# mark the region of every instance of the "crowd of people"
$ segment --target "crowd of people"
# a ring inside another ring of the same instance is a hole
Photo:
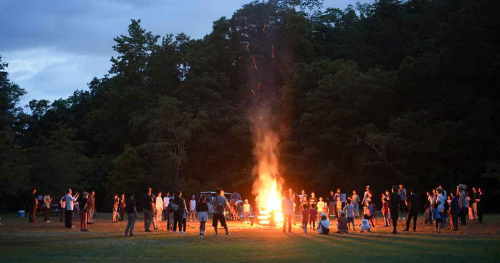
[[[164,224],[166,230],[181,234],[186,232],[187,219],[191,222],[199,222],[199,235],[205,235],[206,225],[211,214],[214,234],[218,235],[218,223],[224,228],[226,235],[230,235],[226,220],[243,220],[243,223],[258,223],[259,208],[257,203],[252,207],[248,199],[242,200],[239,192],[234,192],[229,200],[226,199],[224,191],[218,188],[212,196],[201,195],[197,197],[193,194],[187,203],[180,190],[172,195],[168,191],[163,194],[159,191],[154,195],[150,187],[147,194],[141,199],[145,233],[158,229]],[[283,232],[292,232],[292,225],[300,224],[306,234],[309,228],[321,234],[330,234],[330,218],[337,221],[337,233],[347,233],[358,228],[360,232],[371,232],[377,225],[377,210],[374,204],[374,197],[369,185],[361,198],[354,189],[351,196],[341,193],[341,188],[331,192],[327,198],[319,197],[313,192],[308,196],[303,189],[299,195],[291,189],[283,193],[281,203],[283,218]],[[433,224],[437,234],[445,227],[448,217],[451,230],[458,231],[459,223],[465,227],[467,220],[477,220],[482,224],[483,216],[483,189],[473,187],[471,194],[467,190],[467,185],[459,184],[455,193],[448,194],[441,185],[428,193],[424,207],[424,224]],[[406,221],[406,226],[403,231],[409,231],[413,220],[412,230],[416,231],[421,198],[413,190],[407,191],[401,183],[382,193],[380,213],[383,218],[383,227],[393,226],[393,234],[397,233],[398,220]],[[88,232],[88,225],[94,223],[95,209],[95,192],[73,193],[72,189],[68,189],[66,193],[59,201],[60,221],[65,221],[65,228],[76,228],[73,224],[73,219],[79,217],[81,222],[80,231]],[[128,218],[124,236],[133,236],[138,213],[134,194],[115,194],[113,199],[111,223],[123,223],[126,213]],[[39,200],[43,201],[44,220],[49,224],[53,198],[48,194],[41,198],[36,194],[37,190],[33,189],[28,201],[30,215],[29,222],[36,223],[36,213]]]

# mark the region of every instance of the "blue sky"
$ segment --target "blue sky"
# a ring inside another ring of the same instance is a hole
[[[29,92],[21,101],[21,107],[33,99],[45,99],[52,100],[69,97],[76,89],[87,89],[87,84],[94,76],[101,77],[108,72],[111,64],[109,60],[115,54],[112,48],[114,43],[113,38],[126,32],[131,19],[141,19],[145,29],[159,35],[185,33],[192,38],[200,38],[209,33],[212,27],[212,22],[223,16],[229,17],[243,5],[253,1],[247,0],[0,0],[0,52],[3,62],[9,63],[10,79]],[[366,2],[370,0],[325,0],[325,7],[334,7],[343,8],[356,2]]]

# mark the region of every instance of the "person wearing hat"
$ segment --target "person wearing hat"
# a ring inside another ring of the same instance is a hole
[[[87,192],[83,192],[83,198],[80,202],[81,210],[80,208],[81,227],[81,231],[84,232],[89,232],[87,223],[88,209],[88,198],[89,194]]]
[[[467,188],[466,185],[460,184],[457,187],[457,196],[459,196],[460,217],[461,225],[466,225],[466,216],[468,212],[468,202],[466,193],[465,189]]]
[[[322,234],[325,235],[329,234],[329,230],[330,222],[326,215],[327,214],[323,212],[322,214],[321,212],[321,218],[318,223],[318,234]],[[347,226],[347,222],[346,220],[346,224]],[[340,221],[339,222],[340,224]]]

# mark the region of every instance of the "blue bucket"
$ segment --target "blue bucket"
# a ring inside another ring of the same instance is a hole
[[[18,217],[24,218],[25,216],[25,211],[23,210],[19,210],[18,213]]]

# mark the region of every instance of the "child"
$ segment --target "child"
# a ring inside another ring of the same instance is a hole
[[[325,203],[323,202],[323,198],[321,197],[319,197],[319,202],[317,204],[317,212],[320,214],[324,212]]]
[[[243,206],[244,216],[244,223],[248,223],[250,222],[249,217],[251,209],[251,207],[247,198],[246,200],[245,198],[245,202]]]
[[[355,210],[354,205],[350,204],[352,203],[352,200],[350,199],[347,200],[347,204],[344,208],[345,213],[347,217],[347,226],[349,230],[350,228],[350,223],[352,223],[353,229],[354,230],[355,230],[354,215],[355,217],[354,210]]]
[[[361,223],[360,227],[361,231],[359,232],[363,233],[365,231],[370,232],[369,216],[365,214],[362,220],[361,219]]]
[[[330,222],[327,218],[326,214],[323,212],[321,215],[321,219],[318,223],[318,234],[322,234],[325,235],[329,234],[329,228]]]
[[[309,223],[313,230],[317,230],[315,228],[315,223],[317,215],[316,204],[311,204],[311,209],[309,211]]]
[[[473,202],[470,196],[467,193],[468,209],[469,220],[471,221],[475,220],[474,219]]]
[[[303,204],[302,215],[302,227],[305,233],[307,234],[307,227],[309,220],[309,213],[308,206],[307,204]]]
[[[440,232],[440,224],[442,221],[442,219],[438,209],[440,203],[438,200],[433,206],[432,211],[433,217],[435,221],[435,232],[438,233]]]
[[[387,198],[386,196],[383,200],[382,207],[382,214],[384,218],[385,226],[385,227],[389,227],[389,203]]]
[[[230,207],[230,217],[232,221],[236,221],[237,220],[237,216],[235,207],[234,202]]]
[[[191,199],[189,203],[189,214],[190,222],[196,222],[196,204],[195,195],[192,195]]]
[[[348,222],[346,218],[345,217],[345,211],[343,210],[341,210],[340,217],[338,221],[337,227],[338,229],[337,233],[348,233]]]
[[[376,218],[374,212],[373,205],[372,207],[372,202],[370,201],[368,201],[368,209],[370,213],[370,215],[369,219],[372,225],[372,227],[375,227],[374,219]]]

